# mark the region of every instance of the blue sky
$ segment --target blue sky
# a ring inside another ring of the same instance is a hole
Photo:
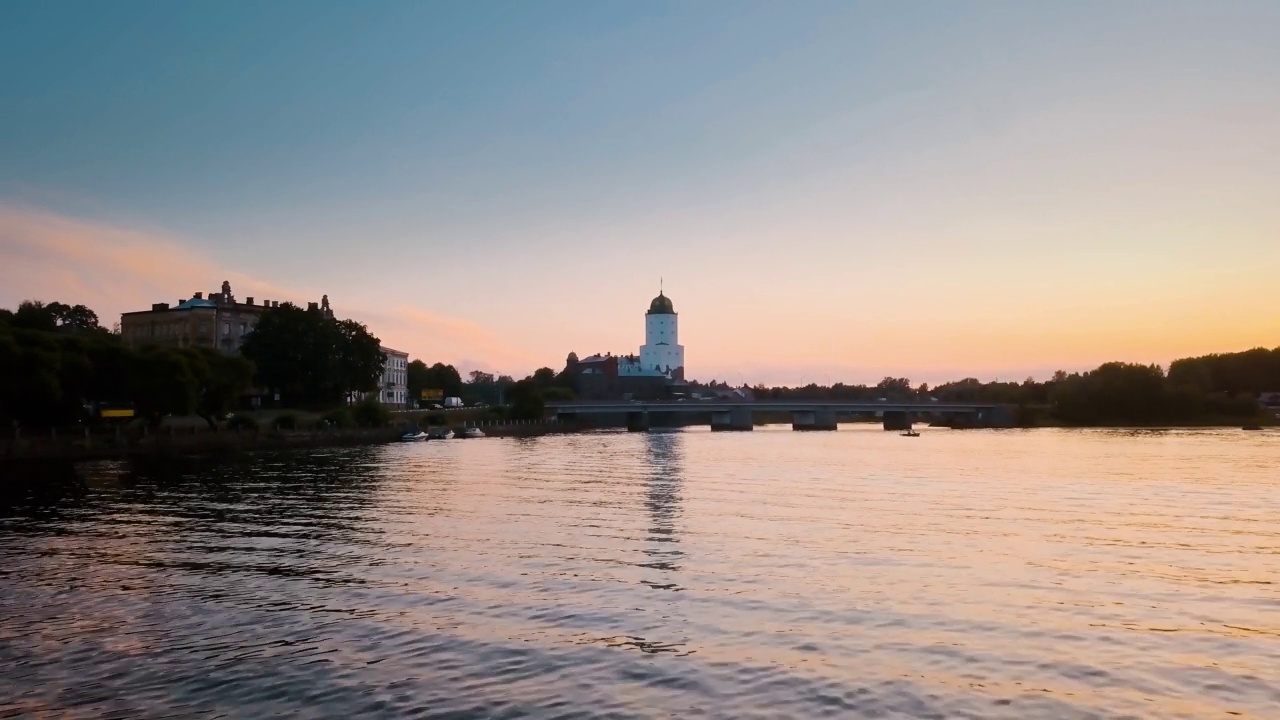
[[[0,299],[6,305],[50,287],[84,292],[104,316],[220,284],[223,274],[298,295],[328,293],[336,305],[413,354],[521,374],[569,352],[630,351],[642,341],[642,314],[662,275],[678,307],[692,375],[798,382],[816,377],[870,382],[889,372],[931,380],[967,375],[1017,377],[1118,359],[1163,363],[1181,354],[1280,344],[1280,315],[1262,290],[1280,255],[1280,5],[1276,3],[661,3],[11,2],[0,7],[0,196],[10,257]],[[149,288],[153,300],[111,286],[33,249],[53,224],[93,248],[120,234],[159,244],[215,277],[131,280],[123,259],[115,273],[121,286]]]

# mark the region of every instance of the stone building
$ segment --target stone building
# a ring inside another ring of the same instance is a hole
[[[123,313],[121,317],[121,338],[129,346],[160,345],[176,347],[211,347],[229,354],[236,353],[263,313],[270,308],[279,306],[279,301],[265,300],[257,304],[254,297],[246,297],[243,302],[238,301],[232,293],[229,281],[224,281],[220,290],[208,293],[196,292],[191,298],[178,301],[173,307],[168,303],[156,303],[148,310]],[[307,308],[325,313],[327,317],[334,317],[326,295],[319,303],[309,303]]]
[[[627,356],[619,359],[617,372],[620,377],[663,377],[674,380],[684,380],[684,347],[678,343],[678,316],[670,299],[661,290],[659,295],[653,299],[646,314],[646,324],[645,343],[640,348],[639,356]]]
[[[615,356],[611,354],[595,355],[579,360],[570,367],[575,394],[581,399],[614,399],[625,398],[641,400],[665,399],[682,394],[685,389],[684,347],[678,342],[678,318],[671,300],[662,291],[652,300],[645,316],[645,341],[638,354]]]

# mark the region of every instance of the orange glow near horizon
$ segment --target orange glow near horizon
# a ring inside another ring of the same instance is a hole
[[[927,288],[890,305],[860,292],[844,299],[835,285],[796,295],[781,281],[776,296],[763,287],[736,303],[731,292],[724,303],[706,296],[722,291],[721,281],[673,289],[692,378],[754,383],[873,382],[887,373],[933,383],[964,377],[1019,379],[1029,374],[1044,378],[1055,369],[1082,370],[1113,359],[1164,365],[1178,357],[1280,345],[1280,314],[1270,312],[1273,289],[1252,269],[1194,282],[1182,277],[1157,294],[1150,277],[1134,281],[1135,291],[1105,292],[1105,287],[1043,285],[1024,278],[1000,287],[977,285],[967,298],[932,297]],[[110,326],[120,312],[149,307],[151,302],[172,302],[230,279],[237,295],[306,302],[321,290],[291,288],[244,274],[159,234],[114,228],[30,209],[0,206],[0,258],[3,304],[9,307],[26,298],[86,303]],[[631,352],[642,340],[642,313],[649,297],[609,297],[571,323],[574,313],[517,301],[488,324],[485,317],[468,316],[466,302],[444,298],[429,308],[402,298],[388,302],[378,294],[333,296],[339,314],[362,320],[387,344],[419,358],[523,376],[542,364],[558,368],[567,352]],[[1005,299],[1026,296],[1025,304]]]

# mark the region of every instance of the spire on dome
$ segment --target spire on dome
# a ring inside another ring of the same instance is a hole
[[[653,299],[647,314],[676,314],[671,300],[664,295],[661,289],[659,295]]]

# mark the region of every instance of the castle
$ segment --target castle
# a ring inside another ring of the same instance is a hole
[[[625,397],[640,399],[656,399],[670,396],[673,387],[684,385],[685,373],[684,347],[678,343],[678,316],[670,299],[661,291],[652,301],[645,315],[645,342],[636,354],[617,356],[610,354],[599,354],[581,359],[571,356],[567,368],[572,375],[575,392],[581,399],[607,399]]]

